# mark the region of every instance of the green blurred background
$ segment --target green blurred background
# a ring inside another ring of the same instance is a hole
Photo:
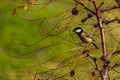
[[[36,55],[33,57],[31,54],[21,58],[20,56],[26,54],[33,53],[34,56],[34,50],[35,51],[42,46],[44,46],[48,44],[57,40],[57,39],[52,40],[52,38],[51,38],[40,43],[38,43],[34,45],[31,45],[37,42],[42,38],[45,38],[40,36],[40,32],[38,31],[39,25],[41,21],[40,20],[30,21],[30,19],[33,19],[33,15],[28,11],[23,9],[17,9],[17,14],[23,15],[22,18],[19,17],[15,15],[15,16],[12,15],[13,11],[13,9],[18,7],[19,6],[23,5],[20,0],[1,0],[0,3],[0,41],[0,80],[27,80],[33,79],[33,74],[34,76],[35,72],[41,70],[40,68],[35,68],[38,67],[40,66],[31,67],[31,68],[28,66],[37,65],[42,62],[43,62],[51,57],[50,53],[51,53],[52,50],[50,50],[46,49],[42,51],[41,49],[40,54],[35,53]],[[48,15],[55,13],[53,12],[57,13],[57,10],[62,10],[62,7],[59,7],[60,5],[55,5],[60,8],[55,10],[49,6],[49,10],[44,10],[43,8],[43,12],[38,14],[37,12],[33,13],[36,18],[42,17]],[[49,54],[41,54],[42,53],[47,53],[49,50]],[[45,26],[49,23],[44,23],[44,27]],[[53,65],[46,65],[49,66],[54,66],[54,65],[52,62]],[[39,8],[38,6],[33,9],[35,9]],[[25,20],[23,20],[27,18],[29,19]],[[26,69],[21,69],[23,67]],[[24,18],[24,14],[25,12],[25,16]],[[65,46],[64,49],[62,50],[65,50]],[[64,4],[63,7],[65,6]],[[58,48],[60,48],[59,46]],[[32,7],[31,8],[32,10]],[[56,48],[57,50],[57,47]],[[53,54],[52,55],[53,57]]]
[[[55,66],[60,62],[65,59],[69,58],[70,57],[75,55],[72,54],[76,53],[77,49],[76,48],[77,46],[72,43],[73,39],[70,34],[71,31],[72,36],[73,35],[76,42],[78,41],[79,43],[79,38],[77,38],[75,34],[72,33],[72,29],[77,25],[80,25],[86,29],[90,32],[94,32],[98,35],[99,31],[94,31],[97,29],[93,29],[88,26],[92,25],[96,22],[95,18],[88,20],[88,24],[90,23],[90,25],[84,25],[80,23],[79,23],[81,18],[82,18],[88,14],[87,12],[80,8],[81,12],[76,18],[75,16],[71,18],[68,17],[71,17],[71,9],[73,8],[74,4],[70,4],[74,1],[66,0],[67,1],[71,3],[69,4],[64,3],[58,4],[60,3],[54,3],[50,5],[45,9],[39,10],[41,11],[40,13],[38,8],[42,6],[37,6],[35,7],[33,6],[29,9],[25,11],[24,9],[17,9],[17,14],[22,15],[22,18],[19,17],[15,15],[15,16],[12,15],[13,9],[23,4],[21,2],[20,0],[1,0],[0,3],[0,80],[33,80],[33,79],[35,72],[43,71],[47,69],[46,68],[40,67],[39,64],[40,63],[45,61],[56,56],[60,55],[62,56],[58,58],[53,62],[51,62],[47,64],[43,64],[48,68],[51,68]],[[41,23],[41,19],[36,20],[32,20],[30,19],[34,19],[42,17],[40,16],[45,17],[49,15],[55,16],[52,14],[60,12],[61,12],[63,12],[58,14],[60,14],[64,15],[61,17],[60,16],[57,18],[53,18],[51,17],[44,21],[43,25],[41,26],[40,27],[44,30],[50,32],[54,27],[58,21],[63,18],[64,19],[59,23],[61,24],[57,24],[57,27],[49,37],[40,42],[39,43],[40,39],[44,38],[48,33],[47,34],[43,34],[39,31],[39,27],[40,23]],[[111,53],[116,45],[120,39],[120,37],[119,36],[115,36],[117,40],[111,39],[114,37],[110,37],[109,32],[109,30],[111,30],[110,32],[115,31],[119,35],[118,31],[119,32],[117,28],[111,28],[110,26],[115,26],[119,25],[115,23],[116,24],[113,24],[107,25],[108,29],[105,29],[106,33],[106,40],[108,44],[106,45],[110,47],[109,49],[108,47],[109,52]],[[111,16],[110,12],[103,14],[104,17],[109,19],[115,16],[112,15],[116,12],[113,11]],[[56,35],[53,33],[61,33],[62,29],[66,29],[68,26],[71,30],[66,31],[59,35],[53,36],[51,35]],[[53,43],[53,44],[57,44],[53,46],[55,47],[48,47],[42,50],[40,48],[48,45]],[[94,36],[95,37],[98,44],[100,47],[100,43],[99,36]],[[81,66],[77,66],[78,74],[83,74],[83,76],[84,76],[83,72],[79,73],[79,71],[82,67]],[[106,6],[113,2],[110,0],[111,2],[108,1],[104,7],[108,7]],[[63,42],[67,44],[65,45],[58,45],[59,42]],[[87,70],[87,66],[91,65],[89,64],[86,66],[85,64],[84,69]],[[93,9],[90,4],[86,3],[87,5]],[[82,63],[87,62],[87,60],[82,58],[84,62]],[[28,11],[33,9],[36,11],[30,12]],[[97,52],[95,51],[97,50],[92,50],[93,54]],[[67,36],[65,35],[69,36],[65,40],[63,39]],[[66,63],[67,65],[69,64],[69,59]],[[73,67],[75,63],[69,65]],[[33,44],[37,42],[39,42],[37,44],[33,45]],[[120,13],[117,11],[116,15]],[[96,53],[101,53],[101,51],[99,51]],[[101,56],[98,54],[96,54],[96,56]],[[82,64],[79,61],[78,64]],[[65,15],[62,14],[63,13],[65,13]],[[67,17],[62,18],[65,16]],[[67,68],[69,70],[67,66],[66,72]],[[43,1],[45,0],[40,0]],[[68,25],[69,22],[69,27]],[[71,42],[68,41],[70,40]],[[74,61],[74,57],[73,58]]]
[[[37,29],[38,25],[39,24],[34,23],[33,25],[33,23],[29,21],[23,20],[17,17],[12,15],[12,12],[15,7],[19,6],[20,2],[16,0],[1,0],[0,3],[0,80],[10,80],[14,79],[16,72],[19,73],[19,71],[15,70],[12,66],[11,68],[10,62],[17,61],[17,60],[12,58],[16,56],[15,55],[19,54],[23,54],[28,52],[35,47],[27,47],[19,45],[21,44],[16,44],[19,43],[26,43],[24,44],[34,43],[34,42],[39,40],[39,34]],[[20,64],[18,59],[18,62],[19,65],[30,63],[30,62],[29,58],[27,61],[27,59],[22,62]],[[15,41],[16,43],[14,43]]]

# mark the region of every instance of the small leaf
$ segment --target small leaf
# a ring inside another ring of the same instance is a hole
[[[26,2],[24,5],[24,10],[27,10],[28,8],[28,4]]]
[[[31,3],[33,5],[35,5],[35,0],[32,0]]]
[[[16,13],[16,8],[14,8],[12,13],[13,17]]]

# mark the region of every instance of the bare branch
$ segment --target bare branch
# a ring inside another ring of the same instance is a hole
[[[96,13],[88,8],[81,2],[77,0],[74,0],[75,2],[79,4],[85,9],[91,13],[95,15]]]
[[[95,65],[95,69],[101,73],[101,69],[97,63],[97,58],[92,56],[89,52],[88,50],[85,50],[81,53],[85,54],[92,59]]]
[[[101,12],[100,8],[98,6],[97,8],[96,0],[92,0],[92,2],[95,8],[96,12],[96,17],[97,19],[100,32],[101,39],[102,51],[102,55],[101,59],[103,62],[104,63],[103,68],[101,75],[101,79],[103,80],[107,80],[106,79],[108,72],[108,68],[109,62],[108,64],[109,61],[107,59],[107,53],[106,49],[105,40],[104,29],[102,25]]]

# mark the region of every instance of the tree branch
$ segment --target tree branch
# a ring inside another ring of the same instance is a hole
[[[100,10],[100,12],[103,12],[101,13],[112,10],[119,8],[120,8],[120,5],[116,6],[114,6],[103,9]],[[88,16],[81,20],[82,23],[83,21],[83,23],[88,19],[93,17],[94,15],[90,13],[87,14],[92,16],[88,17]],[[99,7],[100,7],[100,6],[99,5]]]
[[[101,39],[102,51],[102,55],[101,60],[104,62],[103,69],[101,76],[102,80],[106,80],[106,79],[108,72],[108,65],[107,52],[105,42],[105,38],[104,29],[102,25],[101,12],[100,8],[98,6],[97,8],[96,1],[97,0],[91,0],[95,8],[96,12],[96,17],[97,19],[100,32]]]

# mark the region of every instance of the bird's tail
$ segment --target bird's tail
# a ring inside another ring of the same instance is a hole
[[[96,49],[100,49],[99,48],[95,43],[96,42],[92,42],[92,43]]]

